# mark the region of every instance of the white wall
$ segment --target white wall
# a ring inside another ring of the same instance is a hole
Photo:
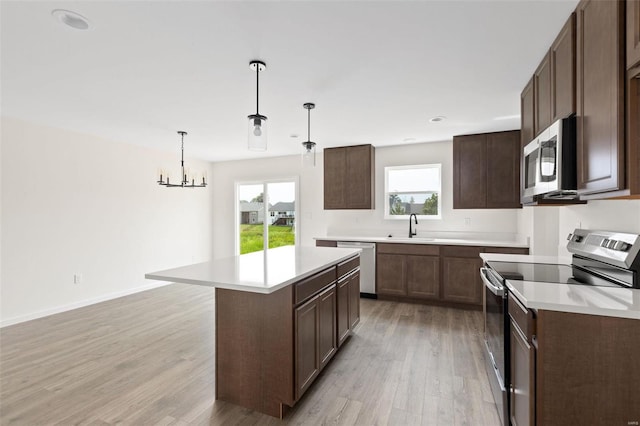
[[[211,213],[213,191],[211,187],[191,189],[161,187],[155,183],[158,167],[179,170],[179,149],[174,153],[161,152],[16,120],[3,118],[1,136],[2,149],[1,166],[2,210],[1,221],[2,239],[1,243],[0,324],[5,325],[138,291],[160,284],[144,279],[145,273],[210,259],[211,253]],[[185,160],[191,168],[210,171],[210,163]],[[74,284],[74,273],[82,273],[82,283]]]
[[[569,206],[549,206],[525,207],[519,215],[518,229],[520,234],[530,236],[530,252],[537,255],[566,256],[570,255],[566,248],[566,236],[576,228],[617,231],[640,233],[640,200],[597,200],[590,201],[586,204]]]
[[[253,160],[214,163],[211,181],[215,195],[216,205],[214,209],[213,244],[214,257],[222,257],[234,254],[234,183],[237,182],[300,176],[299,205],[301,219],[297,222],[301,245],[308,246],[315,244],[313,238],[319,236],[341,236],[362,235],[385,236],[389,234],[404,236],[408,231],[407,220],[384,220],[384,166],[430,163],[442,163],[442,197],[443,203],[442,220],[420,220],[417,230],[419,235],[430,235],[458,237],[463,236],[475,236],[491,239],[514,239],[518,230],[518,217],[515,209],[497,210],[452,210],[452,141],[447,142],[376,148],[376,210],[323,210],[323,156],[319,153],[316,167],[312,169],[302,168],[300,155]],[[465,225],[465,218],[469,218],[470,225]]]

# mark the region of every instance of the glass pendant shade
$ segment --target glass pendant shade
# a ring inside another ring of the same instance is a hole
[[[253,114],[248,116],[248,149],[254,151],[266,151],[267,147],[267,116]]]
[[[307,141],[302,143],[304,150],[302,156],[302,163],[303,167],[315,167],[316,163],[316,143],[311,141]]]

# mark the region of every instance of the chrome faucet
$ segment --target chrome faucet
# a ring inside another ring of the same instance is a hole
[[[416,214],[411,214],[409,217],[409,238],[411,238],[416,235],[417,235],[417,231],[414,231],[412,227],[412,223],[411,219],[413,218],[416,226],[418,223]]]

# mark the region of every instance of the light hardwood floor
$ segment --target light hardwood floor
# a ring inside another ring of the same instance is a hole
[[[498,425],[499,421],[490,391],[482,357],[482,317],[481,312],[361,299],[361,322],[352,336],[308,392],[283,421],[214,399],[214,334],[213,289],[173,283],[168,286],[56,315],[0,329],[0,425],[112,425],[119,424],[142,425],[273,425],[280,424],[303,425],[328,424],[361,425]]]

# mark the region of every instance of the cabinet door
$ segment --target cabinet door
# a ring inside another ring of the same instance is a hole
[[[551,125],[551,64],[549,52],[547,53],[540,64],[534,75],[534,87],[535,99],[534,103],[535,107],[535,134],[537,135]]]
[[[453,154],[454,168],[453,209],[486,208],[487,189],[486,185],[487,177],[487,168],[486,135],[469,135],[467,136],[455,136],[453,139]]]
[[[336,286],[332,285],[328,290],[326,290],[318,296],[318,340],[320,367],[320,371],[328,363],[335,353],[337,349],[336,328]]]
[[[640,0],[627,0],[626,4],[627,10],[627,57],[627,68],[630,68],[640,63]]]
[[[577,106],[577,156],[578,192],[584,194],[612,191],[624,188],[624,76],[623,33],[624,3],[617,1],[582,0],[577,8]]]
[[[348,336],[349,334],[349,299],[350,295],[349,288],[350,281],[348,277],[338,281],[337,288],[337,330],[338,346],[341,346]]]
[[[550,52],[551,74],[552,89],[551,94],[551,122],[567,117],[575,112],[575,82],[576,44],[575,13],[572,13],[552,45]]]
[[[413,297],[427,299],[439,299],[440,285],[439,272],[440,266],[439,257],[433,256],[420,256],[410,255],[406,257],[407,281],[407,290],[408,296]]]
[[[356,271],[349,280],[349,329],[352,330],[358,323],[360,319],[360,273]]]
[[[535,116],[534,93],[534,78],[532,77],[523,90],[521,94],[521,150],[530,142],[535,138]]]
[[[345,186],[346,180],[347,158],[346,148],[329,148],[324,150],[324,209],[342,209],[346,208],[346,201]]]
[[[404,255],[384,254],[378,254],[376,258],[377,262],[376,268],[377,274],[376,283],[377,293],[385,295],[406,296],[407,294]]]
[[[512,320],[511,325],[511,343],[510,352],[511,364],[510,368],[511,378],[510,401],[510,410],[511,424],[514,426],[522,426],[535,425],[535,349],[529,343]]]
[[[521,157],[520,142],[520,131],[511,131],[509,132],[503,132],[487,134],[487,195],[486,208],[520,208],[520,161]]]
[[[481,259],[458,257],[442,257],[443,267],[443,299],[452,302],[478,305],[482,305],[482,284],[479,277],[479,270],[482,265]]]
[[[318,338],[319,312],[318,307],[317,296],[306,303],[295,309],[295,360],[296,382],[296,400],[298,400],[310,385],[318,374],[320,365],[319,358]]]
[[[373,203],[372,184],[373,178],[373,162],[372,153],[373,148],[370,144],[369,145],[353,146],[346,148],[346,200],[347,208],[352,209],[370,209],[374,208]]]

